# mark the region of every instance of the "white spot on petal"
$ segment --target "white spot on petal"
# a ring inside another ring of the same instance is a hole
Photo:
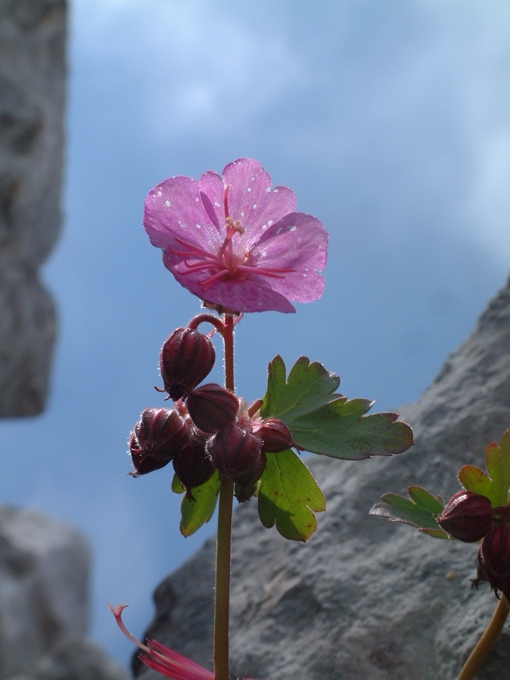
[[[219,205],[221,204],[217,202],[216,201],[214,205],[217,207],[222,207]]]
[[[266,257],[267,255],[267,251],[262,251],[261,255],[262,257]]]
[[[254,204],[253,207],[254,211],[257,207],[257,204]]]
[[[162,196],[162,192],[160,189],[157,193],[158,197],[161,197]]]
[[[267,224],[263,224],[261,228],[263,230],[265,230],[267,228]]]
[[[169,207],[171,206],[171,202],[168,200],[166,200],[165,203],[166,206]]]
[[[271,226],[273,224],[273,220],[269,219],[271,220],[268,220],[268,226]]]
[[[196,200],[198,203],[199,199],[197,196],[195,200]]]
[[[283,229],[281,226],[277,231],[276,234],[277,235],[281,234],[281,233]]]
[[[251,187],[248,187],[247,191],[250,192],[251,192],[252,188],[251,190]]]
[[[196,228],[199,229],[201,229],[201,225],[200,224],[196,224]]]
[[[297,229],[296,225],[291,226],[289,227],[289,231],[295,231]]]
[[[243,217],[245,216],[245,213],[243,212],[240,213],[242,218]]]

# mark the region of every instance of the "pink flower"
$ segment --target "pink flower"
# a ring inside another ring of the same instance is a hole
[[[226,165],[222,177],[212,171],[205,173],[200,180],[182,176],[169,178],[154,188],[145,201],[144,226],[153,245],[162,249],[164,264],[182,285],[203,300],[239,312],[279,311],[288,313],[296,311],[290,301],[309,302],[320,298],[324,289],[324,278],[319,274],[326,266],[328,235],[321,222],[313,216],[295,211],[296,201],[294,193],[287,187],[280,186],[270,190],[271,180],[258,161],[243,158]]]
[[[161,643],[154,640],[148,640],[145,646],[135,638],[127,629],[122,620],[122,612],[129,605],[121,605],[115,609],[110,603],[108,606],[115,617],[117,623],[123,633],[136,645],[143,651],[139,658],[146,665],[152,669],[173,680],[214,680],[214,673],[185,657],[172,650]],[[249,680],[246,675],[243,680]]]

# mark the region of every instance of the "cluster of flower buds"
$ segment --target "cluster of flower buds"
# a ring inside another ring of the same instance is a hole
[[[460,491],[452,497],[437,520],[440,526],[454,537],[464,542],[475,542],[483,539],[478,552],[478,562],[477,579],[473,580],[473,585],[477,587],[480,581],[487,581],[496,592],[500,591],[510,598],[510,505],[493,508],[489,499],[483,495],[467,491]]]
[[[288,428],[278,419],[252,419],[235,394],[214,382],[198,386],[209,374],[215,362],[215,352],[211,339],[194,328],[179,328],[171,334],[162,347],[160,358],[160,368],[165,390],[176,403],[174,409],[150,408],[144,410],[130,437],[129,446],[136,477],[161,468],[172,461],[175,473],[186,489],[187,497],[193,499],[192,490],[209,480],[215,470],[230,476],[237,486],[237,497],[241,502],[250,498],[266,464],[266,453],[277,453],[295,446]]]

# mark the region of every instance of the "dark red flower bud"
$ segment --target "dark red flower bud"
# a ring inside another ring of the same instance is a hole
[[[130,437],[129,446],[136,477],[160,468],[169,463],[172,459],[190,439],[191,435],[190,427],[177,411],[163,408],[147,408],[143,412]]]
[[[442,514],[437,519],[439,525],[454,537],[464,542],[476,542],[485,536],[493,524],[494,516],[490,500],[486,496],[468,491],[460,491],[451,498],[443,510]]]
[[[485,568],[495,574],[507,574],[510,578],[510,525],[506,524],[495,524],[485,538],[481,547],[481,551]]]
[[[193,500],[192,489],[206,482],[212,476],[214,469],[210,460],[205,451],[206,437],[201,433],[194,431],[188,442],[173,459],[173,465],[175,473],[186,489],[186,493],[187,497]]]
[[[234,424],[229,424],[208,440],[206,450],[211,459],[213,466],[222,473],[227,473],[234,479],[239,475],[257,470],[260,466],[260,462],[263,454],[261,439],[249,431]]]
[[[202,386],[190,392],[186,400],[186,405],[190,416],[197,428],[207,433],[214,433],[229,424],[235,421],[239,408],[239,400],[234,394],[217,384],[211,383]]]
[[[231,477],[236,485],[235,494],[237,499],[240,503],[249,500],[256,490],[256,483],[260,478],[265,468],[267,460],[264,452],[262,450],[258,466],[249,472],[237,473],[238,474],[231,473]]]
[[[294,443],[290,432],[286,425],[280,420],[275,418],[271,418],[258,423],[254,423],[253,432],[257,434],[262,440],[262,450],[269,453],[278,453],[292,447]]]
[[[212,341],[205,335],[196,330],[188,328],[178,328],[169,336],[163,345],[160,356],[160,369],[164,384],[164,388],[174,400],[181,398],[187,391],[194,388],[207,377],[213,367],[215,360],[215,351]]]

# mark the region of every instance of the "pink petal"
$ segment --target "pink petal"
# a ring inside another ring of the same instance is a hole
[[[189,659],[181,655],[155,640],[151,640],[147,642],[152,655],[142,654],[139,658],[144,664],[170,678],[174,680],[214,680],[214,673]]]
[[[283,278],[271,279],[270,284],[273,289],[291,300],[301,302],[309,302],[320,298],[324,289],[324,279],[316,270],[322,271],[326,267],[328,235],[321,222],[314,217],[305,213],[291,213],[270,228],[259,241],[252,253],[260,267],[291,269],[296,271],[284,274]]]
[[[296,204],[295,194],[291,189],[281,186],[270,191],[271,179],[259,162],[251,159],[243,158],[226,165],[223,172],[225,183],[229,185],[229,194],[228,199],[230,216],[241,222],[246,231],[241,240],[241,250],[249,249],[260,237],[267,228],[278,221],[286,214],[295,210]]]
[[[201,176],[200,183],[200,191],[204,192],[208,197],[216,214],[218,223],[220,224],[220,229],[222,234],[225,235],[224,225],[225,223],[224,198],[224,185],[223,180],[215,171],[208,171]]]
[[[162,248],[172,247],[177,250],[182,250],[175,240],[176,236],[186,241],[197,245],[206,250],[217,250],[223,240],[217,229],[212,223],[205,209],[200,196],[201,183],[193,178],[178,176],[166,180],[150,191],[146,199],[143,223],[153,245]]]

